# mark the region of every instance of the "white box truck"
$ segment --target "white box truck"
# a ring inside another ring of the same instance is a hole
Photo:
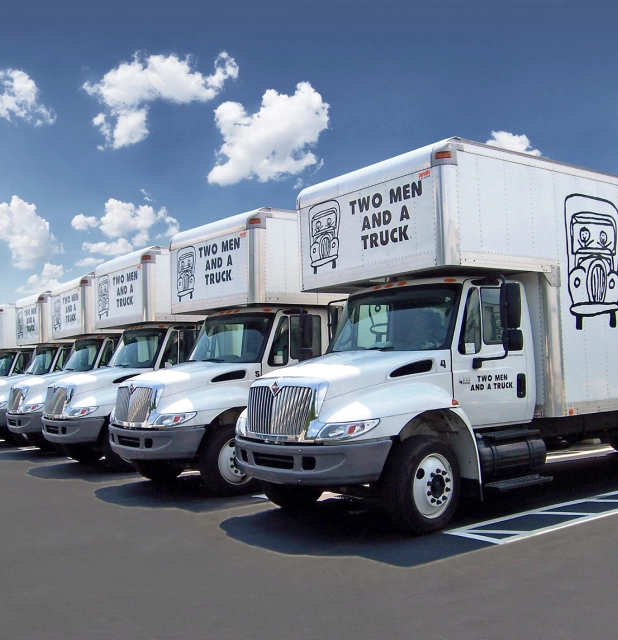
[[[0,304],[0,379],[23,374],[31,360],[34,351],[33,347],[17,347],[16,336],[16,312],[14,303]],[[8,444],[29,444],[20,438],[16,440],[8,429],[4,418],[4,424],[0,424],[0,438]]]
[[[7,412],[9,401],[10,391],[13,385],[32,377],[62,370],[72,348],[72,341],[64,340],[54,340],[52,336],[52,325],[50,307],[50,291],[46,291],[39,294],[22,298],[15,303],[15,321],[16,343],[19,348],[33,349],[34,353],[24,373],[19,375],[6,378],[0,378],[0,436],[16,444],[34,444],[29,442],[21,435],[12,433],[9,429],[7,422]]]
[[[117,258],[98,266],[94,273],[94,294],[92,298],[95,332],[116,329],[124,329],[115,352],[106,367],[93,371],[70,375],[49,385],[45,399],[43,419],[43,436],[50,442],[62,445],[67,456],[83,463],[93,462],[104,456],[109,466],[123,469],[128,465],[110,449],[108,432],[109,418],[115,404],[117,388],[119,384],[143,372],[173,365],[185,360],[191,350],[197,334],[196,322],[202,317],[194,316],[179,316],[171,312],[170,302],[171,280],[170,255],[166,248],[150,247]]]
[[[170,369],[144,374],[120,385],[110,433],[112,450],[132,462],[142,475],[156,481],[174,480],[185,468],[199,470],[207,489],[219,495],[232,495],[252,490],[250,479],[238,472],[234,457],[234,426],[237,418],[246,405],[251,382],[267,372],[280,370],[283,366],[323,354],[328,343],[327,305],[336,295],[301,292],[297,212],[268,208],[261,208],[180,233],[172,238],[170,246],[174,287],[172,294],[172,310],[177,313],[197,312],[208,314],[189,362]]]
[[[10,391],[7,414],[8,429],[14,434],[24,435],[30,443],[44,450],[50,450],[54,446],[42,436],[42,416],[48,386],[72,373],[89,371],[107,365],[117,345],[119,332],[103,332],[95,333],[94,320],[93,287],[94,272],[60,285],[51,290],[50,301],[47,311],[51,316],[51,330],[52,340],[74,340],[73,347],[69,356],[61,370],[41,375],[30,375],[14,384]]]
[[[306,189],[299,196],[303,290],[314,291],[353,290],[326,356],[263,376],[252,385],[247,410],[237,422],[236,452],[240,471],[262,481],[266,494],[281,507],[296,508],[314,503],[324,489],[380,497],[394,525],[407,532],[422,533],[438,530],[449,522],[462,490],[476,494],[543,483],[551,479],[542,473],[548,443],[557,438],[573,441],[595,437],[618,446],[618,343],[617,176],[452,138]]]

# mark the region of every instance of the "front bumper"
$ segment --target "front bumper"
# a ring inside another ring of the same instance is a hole
[[[7,422],[9,430],[13,433],[23,434],[36,433],[41,433],[42,429],[42,412],[32,412],[34,413],[14,414],[7,414]]]
[[[112,424],[109,429],[110,433],[110,443],[113,451],[128,460],[170,460],[191,459],[195,457],[206,430],[204,426],[184,428],[180,427],[166,430],[144,429],[128,429]]]
[[[63,444],[94,443],[99,439],[101,430],[107,418],[103,417],[72,419],[50,419],[43,417],[43,434],[45,438],[51,442]]]
[[[310,485],[328,487],[370,483],[378,480],[381,474],[392,444],[390,439],[341,445],[310,445],[304,446],[267,444],[236,437],[236,464],[242,472],[257,479],[277,484],[302,485]]]

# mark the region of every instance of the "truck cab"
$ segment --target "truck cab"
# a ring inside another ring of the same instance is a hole
[[[150,247],[112,260],[96,267],[92,282],[93,300],[89,307],[93,310],[95,331],[123,331],[112,357],[106,365],[94,370],[63,376],[47,386],[43,410],[43,436],[47,441],[62,446],[68,456],[82,463],[94,462],[104,456],[108,465],[113,468],[127,468],[127,463],[114,453],[109,446],[108,428],[110,415],[115,404],[117,389],[119,384],[141,373],[175,365],[185,360],[191,351],[197,335],[197,322],[202,316],[177,316],[171,313],[170,306],[171,275],[169,250],[161,247]]]

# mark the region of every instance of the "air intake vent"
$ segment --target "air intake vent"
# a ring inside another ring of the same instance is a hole
[[[234,371],[225,373],[214,377],[211,381],[213,383],[229,381],[245,379],[246,375],[246,370],[240,370],[238,371]]]
[[[430,359],[426,359],[402,366],[394,370],[390,375],[391,378],[399,377],[429,372],[433,367],[433,361]]]

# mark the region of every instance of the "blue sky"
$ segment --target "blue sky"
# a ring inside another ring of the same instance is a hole
[[[349,0],[173,0],[0,0],[0,246],[2,265],[0,300],[10,301],[88,272],[96,260],[111,259],[116,252],[167,241],[166,234],[262,206],[292,208],[301,188],[453,135],[486,142],[495,130],[529,138],[530,148],[548,157],[618,174],[616,107],[618,101],[616,77],[618,9],[615,2],[539,0],[379,1]],[[526,140],[502,136],[501,143],[525,146]]]

